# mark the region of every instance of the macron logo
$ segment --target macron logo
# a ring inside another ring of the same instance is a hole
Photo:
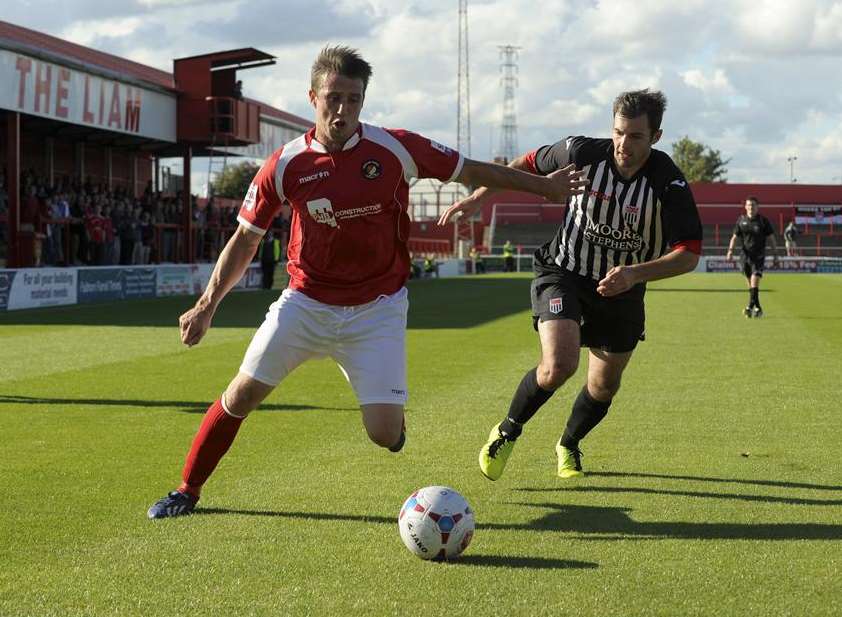
[[[315,180],[319,180],[330,176],[330,172],[325,170],[326,171],[319,171],[307,176],[299,177],[299,184],[304,184]]]

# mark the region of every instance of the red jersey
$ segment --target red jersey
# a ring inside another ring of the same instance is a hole
[[[238,222],[253,232],[264,234],[280,211],[282,202],[289,201],[292,210],[287,269],[290,275],[290,287],[326,304],[347,306],[362,304],[398,291],[409,277],[410,261],[406,244],[410,227],[408,212],[409,181],[413,178],[436,178],[445,182],[452,181],[460,173],[464,160],[459,153],[412,132],[363,124],[339,152],[329,152],[314,138],[315,128],[271,154],[254,178],[238,215]]]

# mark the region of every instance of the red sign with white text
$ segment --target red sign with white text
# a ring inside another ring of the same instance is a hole
[[[108,130],[172,142],[176,142],[176,95],[126,83],[44,61],[7,50],[0,50],[0,81],[8,86],[0,90],[0,108]]]

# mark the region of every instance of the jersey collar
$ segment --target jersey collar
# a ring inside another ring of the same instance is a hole
[[[327,153],[326,147],[315,139],[315,128],[311,128],[306,135],[306,140],[311,150],[320,153]],[[342,150],[346,151],[351,149],[357,145],[361,139],[362,129],[362,123],[360,123],[357,131],[344,143]]]

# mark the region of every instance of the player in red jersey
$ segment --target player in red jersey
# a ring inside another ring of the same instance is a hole
[[[501,166],[466,159],[451,149],[409,131],[375,127],[358,121],[372,67],[354,50],[343,46],[323,49],[312,66],[309,97],[315,113],[315,128],[282,147],[267,159],[250,186],[238,217],[239,227],[221,253],[207,287],[195,306],[180,317],[181,342],[189,346],[198,344],[208,329],[219,302],[243,275],[268,227],[285,200],[292,206],[292,217],[288,256],[289,286],[271,307],[247,350],[239,371],[220,398],[209,407],[188,454],[182,474],[182,484],[148,509],[150,519],[190,514],[199,498],[201,488],[233,441],[244,418],[296,367],[308,359],[330,356],[337,362],[357,395],[367,436],[375,443],[396,453],[405,442],[404,407],[407,398],[405,344],[407,293],[404,285],[411,268],[406,243],[409,231],[408,202],[409,180],[414,177],[534,192],[559,203],[582,191],[585,183],[571,165],[545,177]]]

